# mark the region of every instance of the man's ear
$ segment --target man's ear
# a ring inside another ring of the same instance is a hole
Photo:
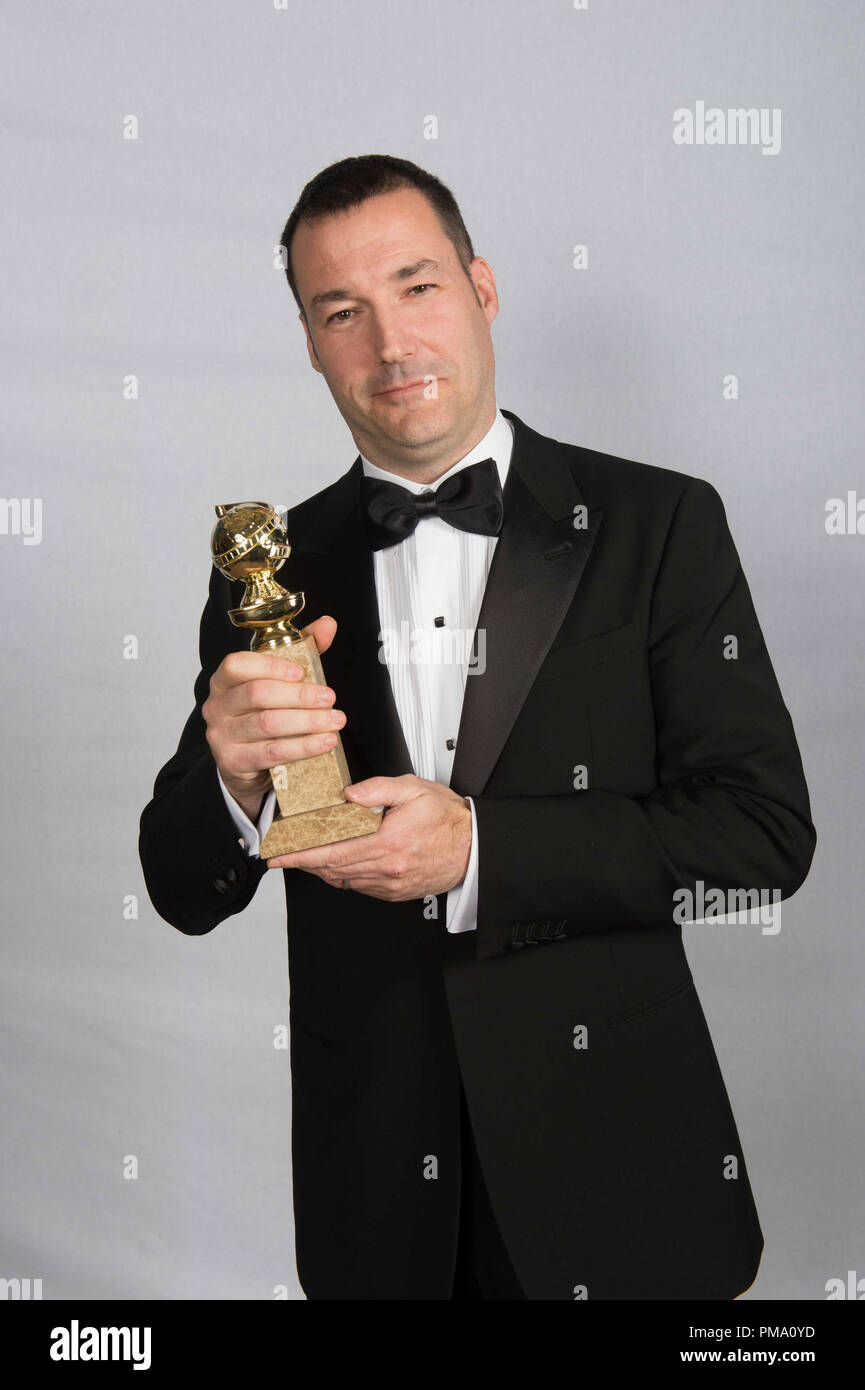
[[[499,307],[495,277],[491,267],[483,258],[476,256],[471,263],[467,273],[474,286],[478,302],[490,324],[496,319]]]
[[[311,337],[308,325],[303,311],[301,310],[298,315],[303,326],[306,337],[306,343],[311,364],[316,371],[320,373],[322,371],[315,347]]]

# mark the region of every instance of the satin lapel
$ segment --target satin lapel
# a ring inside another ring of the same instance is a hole
[[[603,514],[600,509],[587,511],[585,529],[574,527],[575,509],[585,505],[559,442],[536,433],[509,411],[502,411],[515,424],[513,451],[504,489],[504,518],[486,584],[472,650],[483,659],[476,674],[468,673],[450,786],[462,796],[482,793],[540,667],[570,606],[595,541]]]

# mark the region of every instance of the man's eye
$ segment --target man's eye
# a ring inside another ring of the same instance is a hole
[[[327,318],[327,322],[346,322],[349,320],[344,316],[353,314],[357,311],[350,309],[343,309],[334,313]],[[413,296],[416,291],[423,291],[435,287],[434,283],[428,282],[410,287],[408,293]]]

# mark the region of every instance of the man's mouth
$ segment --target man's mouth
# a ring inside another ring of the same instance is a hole
[[[387,396],[394,396],[417,388],[426,384],[422,379],[414,382],[405,383],[401,385],[376,393],[376,395]]]

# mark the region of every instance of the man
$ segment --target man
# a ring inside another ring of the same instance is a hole
[[[490,326],[498,309],[493,271],[473,250],[452,195],[436,178],[402,160],[368,155],[331,165],[307,185],[285,228],[286,267],[315,371],[322,373],[360,453],[347,474],[286,513],[292,553],[278,577],[285,588],[306,590],[337,713],[357,801],[387,808],[377,833],[262,863],[256,852],[274,810],[267,768],[321,752],[332,709],[312,709],[313,688],[292,682],[287,661],[248,651],[248,635],[226,617],[242,591],[213,570],[203,619],[195,708],[142,816],[139,852],[156,911],[185,934],[204,934],[247,905],[267,867],[284,869],[289,951],[295,1221],[298,1276],[309,1299],[734,1299],[755,1280],[763,1241],[733,1116],[684,952],[678,908],[683,891],[761,889],[788,898],[806,878],[816,839],[798,750],[717,492],[697,478],[547,439],[496,405]],[[397,639],[408,631],[422,644],[418,661]]]

